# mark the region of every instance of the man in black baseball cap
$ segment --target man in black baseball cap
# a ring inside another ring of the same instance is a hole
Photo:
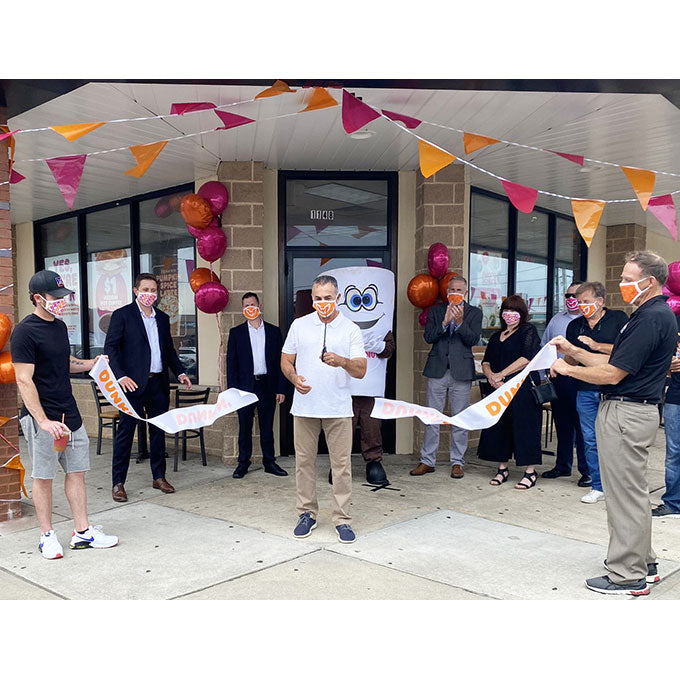
[[[34,274],[29,282],[29,292],[31,295],[36,294],[48,294],[54,298],[62,298],[75,292],[65,287],[60,275],[53,271],[47,270],[43,270]]]

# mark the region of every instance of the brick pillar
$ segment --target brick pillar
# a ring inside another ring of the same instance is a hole
[[[218,178],[229,190],[230,201],[221,221],[227,236],[227,249],[220,262],[222,283],[228,288],[230,295],[229,303],[222,315],[221,330],[224,338],[223,365],[226,373],[226,346],[229,330],[244,321],[241,309],[241,298],[244,292],[256,292],[261,299],[263,290],[263,236],[264,194],[263,187],[264,165],[260,162],[223,162],[219,165]],[[223,463],[234,464],[238,455],[238,420],[235,413],[224,417],[225,425],[222,457]],[[259,432],[255,427],[253,437],[253,463],[260,457]]]
[[[465,187],[465,169],[463,165],[452,164],[426,179],[417,171],[416,188],[416,209],[415,258],[416,273],[428,273],[427,256],[429,248],[434,242],[441,242],[449,247],[450,269],[463,273],[465,217],[464,205]],[[413,315],[414,333],[414,403],[426,404],[426,379],[422,374],[430,347],[424,340],[424,330],[418,322],[419,310],[415,310]],[[441,428],[440,447],[440,459],[448,461],[449,439],[449,428]],[[424,427],[420,420],[414,418],[414,452],[419,453],[422,442]]]
[[[10,210],[10,193],[8,184],[1,184],[9,180],[8,165],[8,140],[0,142],[0,249],[11,249],[7,251],[0,251],[0,288],[11,285],[16,279],[14,270],[15,262],[15,247],[12,236]],[[0,500],[0,522],[21,517],[22,513],[20,500],[8,502],[5,499],[19,499],[21,494],[18,471],[12,469],[0,468]],[[0,385],[0,416],[13,416],[17,414],[17,392],[16,383]],[[0,313],[6,314],[14,324],[15,319],[14,310],[14,288],[9,288],[0,293]],[[1,433],[16,446],[18,446],[18,420],[12,420],[2,427]],[[16,453],[7,443],[0,439],[0,464],[6,462]],[[6,124],[6,110],[0,107],[0,124]],[[8,344],[0,350],[10,348]]]
[[[606,278],[605,285],[607,292],[606,304],[609,308],[622,310],[630,315],[634,308],[630,305],[625,305],[619,290],[620,277],[626,256],[629,252],[637,250],[644,250],[646,246],[646,228],[637,224],[624,224],[622,225],[613,225],[606,227]]]

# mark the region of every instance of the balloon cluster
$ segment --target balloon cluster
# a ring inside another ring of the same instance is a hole
[[[197,249],[202,258],[211,263],[220,259],[226,250],[227,238],[221,227],[220,217],[228,205],[229,197],[227,188],[221,182],[211,181],[202,185],[197,194],[189,194],[183,197],[180,204],[180,212],[187,225],[188,232],[197,239]],[[195,305],[205,313],[216,314],[225,308],[229,300],[229,292],[221,283],[218,276],[209,268],[197,268],[191,273],[189,281],[195,296]]]
[[[668,295],[667,303],[676,315],[680,314],[680,261],[669,263],[668,268],[668,277],[662,291],[664,295]]]
[[[450,279],[458,274],[454,271],[448,271],[449,263],[449,257],[448,248],[442,243],[438,242],[431,245],[428,252],[428,264],[429,274],[419,274],[410,281],[407,288],[407,295],[410,302],[415,306],[423,309],[419,316],[419,322],[421,326],[425,326],[430,308],[440,298],[446,302],[448,284]]]

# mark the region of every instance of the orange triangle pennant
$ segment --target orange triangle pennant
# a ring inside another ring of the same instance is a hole
[[[253,98],[258,99],[276,96],[285,93],[290,93],[298,91],[290,88],[284,81],[280,80],[276,80],[274,84],[270,87],[264,90],[258,94]]]
[[[144,145],[130,146],[129,148],[137,162],[137,166],[125,171],[125,174],[138,178],[144,175],[148,169],[167,144],[167,140]]]
[[[338,105],[338,102],[329,94],[325,88],[315,88],[306,108],[300,111],[300,113],[309,111],[313,111],[331,107]]]
[[[422,175],[427,178],[434,174],[451,163],[456,160],[456,157],[425,142],[419,139],[419,149],[420,167]]]
[[[333,258],[327,257],[323,258],[321,258],[320,266],[323,266],[331,260]]]
[[[643,210],[647,210],[648,203],[652,195],[655,183],[655,173],[651,171],[635,168],[620,166],[622,170],[627,177],[634,190]]]
[[[94,123],[76,124],[60,126],[50,126],[50,128],[64,137],[70,142],[72,142],[106,124],[103,122]]]
[[[20,485],[24,496],[28,498],[29,496],[24,485],[25,471],[23,464],[21,462],[20,457],[18,454],[2,466],[3,467],[9,469],[14,469],[19,471],[20,477]]]
[[[574,199],[571,201],[574,218],[578,229],[587,246],[590,247],[592,241],[596,231],[606,203],[604,201],[590,200],[580,200]]]
[[[463,132],[464,140],[465,154],[470,154],[477,150],[493,144],[499,143],[500,140],[480,135]]]

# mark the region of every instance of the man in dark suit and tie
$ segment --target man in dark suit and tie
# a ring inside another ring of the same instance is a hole
[[[136,301],[115,311],[112,315],[105,343],[105,352],[109,357],[110,366],[136,412],[141,416],[145,410],[147,418],[159,415],[169,410],[169,368],[188,389],[193,385],[184,370],[173,344],[168,315],[153,306],[158,296],[158,280],[153,274],[143,273],[137,276],[133,290]],[[112,496],[114,501],[122,502],[128,501],[124,485],[126,479],[135,427],[139,421],[121,412],[113,453]],[[154,488],[166,493],[174,493],[174,488],[166,481],[165,433],[154,426],[149,426],[150,436],[150,461]]]
[[[447,293],[448,304],[430,308],[424,335],[426,341],[432,345],[423,374],[428,378],[427,391],[427,406],[443,411],[448,397],[451,415],[459,413],[470,405],[470,391],[475,375],[474,359],[471,348],[480,341],[482,318],[482,311],[464,302],[467,291],[467,282],[461,275],[450,278]],[[439,425],[427,425],[425,429],[420,462],[409,474],[417,476],[434,471],[439,443]],[[450,453],[451,477],[457,479],[464,477],[463,467],[468,438],[468,431],[451,425]]]
[[[238,464],[233,473],[233,478],[240,479],[248,472],[252,454],[252,430],[255,410],[257,406],[264,471],[279,476],[288,475],[275,461],[273,425],[276,403],[281,404],[285,398],[286,381],[280,369],[282,338],[279,328],[264,321],[261,315],[262,308],[257,294],[249,292],[242,296],[242,308],[246,321],[230,330],[227,349],[227,380],[229,388],[236,388],[257,394],[258,402],[238,410],[239,428],[239,451]]]

